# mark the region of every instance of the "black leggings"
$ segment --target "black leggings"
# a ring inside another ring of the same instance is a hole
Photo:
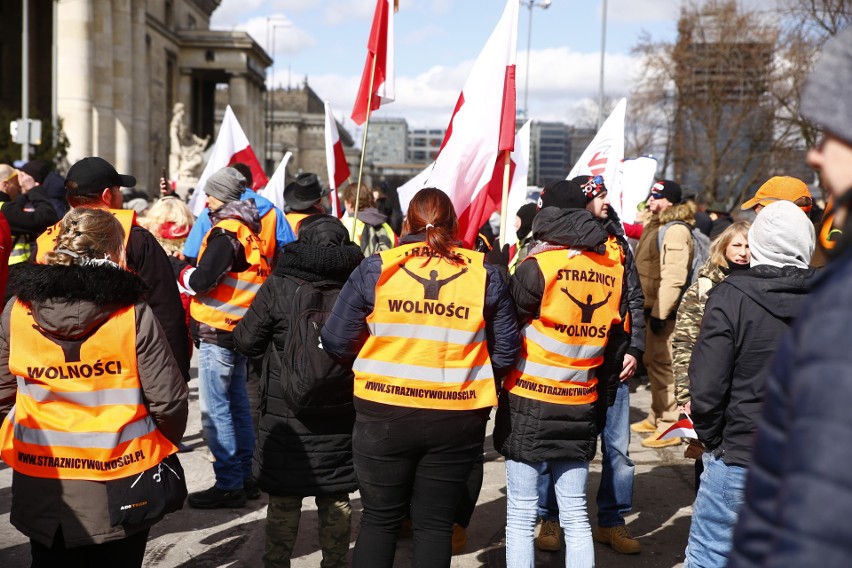
[[[109,541],[101,544],[88,545],[66,549],[61,526],[57,531],[52,546],[47,547],[31,539],[32,568],[53,568],[59,566],[66,568],[111,568],[118,567],[137,568],[142,566],[146,546],[149,533],[149,528],[118,540]]]
[[[414,543],[413,567],[418,568],[440,568],[450,566],[452,528],[457,508],[475,463],[481,457],[488,414],[482,411],[443,411],[418,409],[389,421],[356,421],[353,436],[353,456],[364,511],[353,557],[353,568],[380,568],[393,566],[398,531],[410,504]]]

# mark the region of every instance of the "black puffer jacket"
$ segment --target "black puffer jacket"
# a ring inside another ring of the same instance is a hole
[[[350,389],[348,404],[341,406],[339,396],[329,395],[329,404],[335,404],[320,416],[295,416],[280,397],[282,377],[278,352],[283,348],[289,332],[288,325],[293,296],[300,283],[292,277],[305,281],[334,280],[343,284],[363,258],[360,247],[349,241],[348,231],[334,217],[317,215],[307,218],[300,227],[298,241],[286,245],[273,274],[263,285],[248,312],[235,328],[232,336],[236,347],[250,357],[263,356],[261,415],[259,419],[253,467],[253,475],[263,490],[275,495],[313,496],[355,491],[356,483],[352,460],[351,437],[355,417]]]
[[[806,298],[813,270],[787,266],[782,268],[760,265],[743,272],[735,272],[713,288],[709,294],[689,368],[690,395],[692,402],[692,417],[698,437],[728,465],[748,466],[752,460],[753,439],[764,398],[764,384],[768,372],[767,363],[776,350],[781,337],[791,325]]]
[[[538,401],[504,392],[500,395],[494,434],[495,448],[509,459],[534,463],[554,459],[584,461],[591,461],[596,453],[597,436],[604,426],[607,407],[613,403],[625,354],[630,344],[630,338],[621,325],[611,329],[604,355],[604,363],[595,371],[598,382],[598,399],[594,404],[576,405],[562,405]],[[538,317],[545,286],[544,279],[535,257],[536,252],[550,249],[570,247],[598,251],[611,236],[588,211],[559,209],[550,207],[540,210],[534,221],[533,228],[534,238],[540,242],[518,267],[510,282],[510,289],[516,305],[519,323],[523,325]],[[624,316],[628,309],[628,286],[622,285],[620,313]]]

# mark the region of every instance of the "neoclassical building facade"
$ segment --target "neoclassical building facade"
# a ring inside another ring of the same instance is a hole
[[[226,84],[230,103],[252,145],[264,146],[265,73],[272,60],[246,32],[209,30],[210,17],[221,0],[56,0],[56,109],[70,142],[69,163],[88,155],[98,155],[114,163],[119,171],[136,175],[140,187],[155,192],[162,167],[168,167],[169,143],[169,125],[174,104],[181,101],[186,106],[188,124],[193,133],[215,139],[214,116],[216,91]]]

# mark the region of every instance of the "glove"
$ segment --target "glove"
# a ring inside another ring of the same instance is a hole
[[[666,321],[652,316],[648,319],[648,324],[651,330],[655,334],[659,334],[665,329],[666,325]]]
[[[509,245],[505,244],[501,249],[494,249],[486,254],[486,261],[494,266],[499,267],[508,268],[509,260]]]

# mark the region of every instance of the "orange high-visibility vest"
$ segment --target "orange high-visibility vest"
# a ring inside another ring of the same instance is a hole
[[[36,262],[40,264],[45,264],[45,257],[47,253],[55,250],[56,244],[60,229],[60,223],[58,222],[44,231],[37,239],[37,249]],[[122,226],[124,230],[124,240],[125,250],[127,249],[131,228],[137,224],[135,211],[122,209],[106,209],[115,216]]]
[[[275,208],[271,208],[266,214],[260,218],[261,227],[258,236],[261,242],[261,253],[268,259],[272,259],[275,257],[277,245],[277,213]]]
[[[286,214],[285,217],[289,223],[293,232],[297,236],[298,234],[298,227],[302,220],[309,216],[313,214],[299,213],[292,212]]]
[[[624,274],[622,251],[614,239],[610,237],[605,254],[569,249],[550,250],[535,255],[545,283],[539,317],[522,327],[523,343],[521,356],[516,366],[504,383],[504,388],[516,395],[546,402],[569,405],[588,404],[597,401],[597,379],[594,375],[595,369],[602,364],[604,351],[612,326],[621,323],[620,306]]]
[[[17,472],[34,477],[102,481],[121,478],[140,473],[159,463],[178,449],[157,428],[146,406],[137,369],[135,308],[131,306],[120,309],[75,349],[55,343],[40,333],[29,309],[18,300],[11,310],[9,370],[17,376],[16,402],[0,430],[2,459]]]
[[[424,243],[414,243],[381,252],[382,272],[376,286],[374,310],[367,318],[370,333],[353,366],[355,378],[354,395],[362,399],[397,406],[435,409],[466,410],[489,407],[496,404],[496,392],[492,367],[487,347],[484,314],[486,273],[483,254],[459,248],[454,250],[463,256],[463,264],[455,265],[438,256]]]
[[[262,253],[259,237],[243,223],[235,219],[226,219],[217,223],[205,236],[201,245],[198,260],[200,264],[207,247],[208,238],[215,228],[221,228],[235,235],[244,250],[249,268],[242,272],[228,272],[217,286],[206,292],[200,292],[192,297],[190,305],[190,316],[197,321],[221,330],[232,331],[245,314],[261,286],[270,273],[268,261]]]

